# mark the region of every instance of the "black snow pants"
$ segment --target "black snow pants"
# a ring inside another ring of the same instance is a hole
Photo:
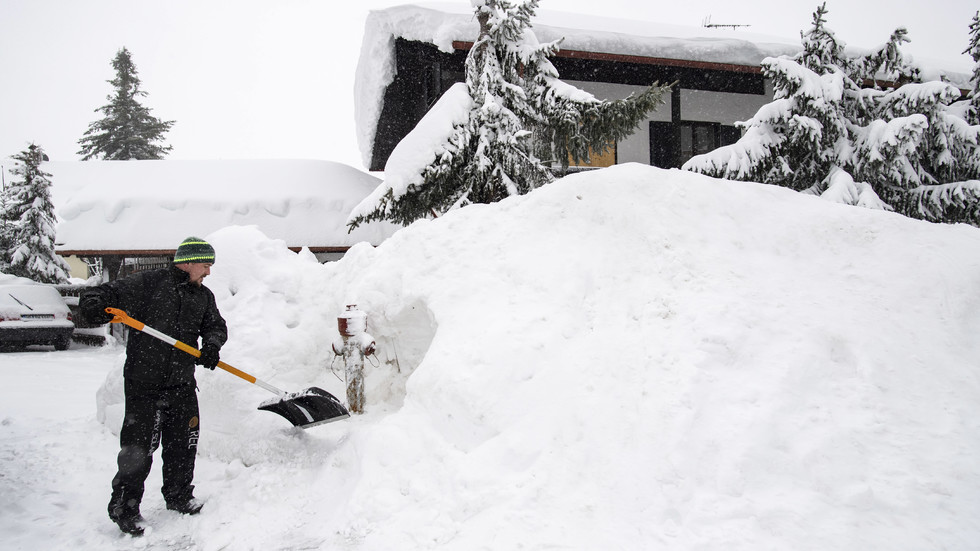
[[[162,444],[162,492],[167,504],[181,504],[193,498],[193,477],[199,432],[199,412],[196,388],[193,383],[166,389],[151,389],[126,379],[125,384],[125,415],[120,434],[120,451],[117,459],[118,471],[112,481],[112,493],[108,508],[110,519],[131,518],[140,514],[140,505],[144,491],[144,483],[150,472],[153,452]]]

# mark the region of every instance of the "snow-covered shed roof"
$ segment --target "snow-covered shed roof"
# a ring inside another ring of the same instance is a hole
[[[758,68],[766,57],[795,54],[802,48],[800,38],[782,38],[756,34],[737,29],[684,26],[574,14],[538,9],[532,29],[540,42],[562,39],[561,47],[564,52],[593,53],[655,59],[666,62],[677,61]],[[355,75],[355,116],[357,120],[358,144],[366,167],[370,166],[375,136],[384,101],[384,92],[395,76],[395,42],[397,38],[431,44],[449,54],[463,43],[471,43],[478,37],[479,26],[468,3],[431,2],[403,5],[381,10],[371,11],[366,21],[360,56]],[[969,88],[969,76],[929,67],[921,67],[925,78],[938,80],[940,73],[962,89]],[[857,53],[863,53],[861,48],[847,48]]]
[[[400,227],[383,223],[366,224],[348,235],[345,221],[352,208],[379,185],[379,179],[352,167],[335,162],[307,160],[245,160],[191,161],[161,160],[157,161],[76,161],[42,163],[41,169],[52,175],[53,199],[59,221],[57,232],[57,251],[62,254],[93,252],[124,254],[171,251],[188,235],[203,236],[230,225],[256,226],[269,237],[282,240],[291,248],[307,247],[316,252],[341,251],[358,242],[365,241],[377,245]]]

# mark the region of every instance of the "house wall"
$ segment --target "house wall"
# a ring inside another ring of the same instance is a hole
[[[766,95],[730,93],[696,90],[681,89],[681,119],[689,121],[714,122],[732,126],[735,122],[748,120],[764,105],[772,101],[772,85],[767,81]]]
[[[739,134],[732,124],[751,118],[761,106],[772,100],[772,88],[759,72],[712,67],[661,65],[643,62],[557,57],[551,60],[564,81],[590,93],[600,99],[622,99],[643,90],[652,83],[675,83],[675,87],[665,100],[665,104],[653,112],[647,120],[638,125],[636,132],[616,145],[616,163],[636,162],[661,166],[679,166],[684,159],[680,152],[683,132],[690,132],[689,128],[682,129],[683,123],[711,123],[716,147],[729,142]],[[386,89],[383,107],[376,132],[370,170],[382,170],[391,152],[400,140],[412,129],[441,94],[455,82],[462,81],[467,51],[441,52],[433,45],[398,38],[395,45],[397,70],[395,79]]]
[[[635,133],[618,143],[616,149],[616,160],[617,164],[632,162],[650,164],[649,141],[649,121],[653,120],[667,122],[671,120],[671,98],[669,94],[665,98],[666,103],[651,113],[649,118],[638,126]],[[642,92],[646,87],[640,86],[598,82],[573,81],[569,80],[567,83],[590,93],[598,99],[605,100],[614,100],[623,99],[634,93]]]
[[[679,94],[680,120],[719,123],[725,125],[732,125],[736,122],[746,120],[755,115],[759,108],[771,101],[772,95],[772,84],[766,81],[766,95],[731,93],[680,88]],[[650,121],[672,123],[673,104],[674,98],[669,94],[665,99],[665,104],[651,113],[649,117],[638,126],[635,133],[617,144],[617,163],[633,162],[651,164],[650,139]],[[568,83],[592,94],[598,99],[613,100],[623,99],[634,93],[642,92],[646,87],[640,86],[600,82],[568,81]]]
[[[70,270],[69,276],[73,278],[84,279],[88,279],[90,276],[89,266],[77,256],[71,255],[72,256],[64,257],[69,266]]]

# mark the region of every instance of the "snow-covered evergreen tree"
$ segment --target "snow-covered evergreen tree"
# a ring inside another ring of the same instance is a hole
[[[13,243],[13,235],[14,225],[13,221],[7,218],[7,213],[12,203],[5,180],[2,167],[0,167],[0,175],[4,176],[3,184],[0,188],[0,272],[6,272],[9,265],[10,255]]]
[[[849,58],[844,55],[844,46],[825,25],[826,8],[822,4],[814,14],[812,30],[802,34],[804,50],[793,58],[765,59],[762,70],[773,82],[776,98],[742,126],[746,130],[739,142],[690,159],[683,168],[722,178],[776,184],[850,204],[894,210],[907,215],[935,221],[966,221],[977,209],[969,203],[976,194],[970,179],[980,176],[979,126],[970,126],[948,108],[960,96],[957,88],[942,82],[919,83],[919,72],[904,61],[899,47],[908,40],[904,29],[896,30],[885,45],[865,57]],[[893,90],[881,90],[881,80],[904,84]]]
[[[975,14],[969,27],[970,35],[970,42],[968,47],[963,53],[970,55],[975,63],[971,81],[973,86],[970,99],[970,105],[967,115],[967,122],[972,125],[976,125],[980,124],[980,10]]]
[[[794,58],[768,58],[762,62],[763,73],[774,83],[774,101],[760,109],[752,119],[737,124],[746,130],[736,143],[690,159],[683,168],[722,178],[771,183],[800,191],[808,190],[828,176],[834,168],[843,166],[840,157],[849,155],[847,107],[845,101],[845,91],[859,89],[852,77],[858,64],[844,55],[844,45],[825,24],[826,8],[822,4],[813,15],[813,27],[802,35],[803,51]]]
[[[31,143],[28,149],[12,157],[18,164],[11,172],[21,179],[12,183],[9,196],[10,205],[5,213],[5,218],[15,220],[12,248],[9,255],[8,273],[28,278],[43,283],[66,283],[70,269],[65,260],[55,253],[55,242],[56,220],[51,195],[51,175],[41,170],[40,165],[46,158],[41,147]]]
[[[165,135],[175,121],[163,121],[151,115],[150,109],[139,103],[138,97],[147,95],[140,87],[140,81],[129,51],[125,47],[118,51],[112,63],[117,76],[108,82],[116,89],[114,95],[106,96],[110,103],[97,109],[105,115],[103,119],[93,122],[78,143],[83,147],[78,153],[84,160],[99,158],[106,160],[133,160],[162,159],[173,148],[168,145],[160,145]]]
[[[803,51],[794,58],[796,62],[819,75],[841,71],[850,76],[858,65],[846,56],[844,51],[846,44],[838,40],[834,32],[826,26],[827,4],[823,3],[813,14],[813,26],[807,32],[801,32]]]
[[[524,193],[550,182],[573,161],[587,161],[591,152],[602,152],[611,143],[631,134],[646,114],[663,103],[665,87],[655,84],[641,93],[619,101],[602,101],[561,81],[548,58],[558,51],[560,41],[540,45],[530,27],[538,0],[513,3],[507,0],[471,0],[481,31],[465,62],[466,99],[459,88],[449,89],[402,144],[413,141],[427,127],[444,126],[439,144],[432,144],[430,157],[409,166],[397,166],[401,155],[397,146],[385,170],[385,183],[351,213],[348,224],[352,229],[365,221],[387,219],[403,224],[473,203],[488,203]],[[437,120],[442,114],[450,112],[456,115]]]
[[[927,139],[931,145],[932,152],[925,156],[925,160],[932,160],[933,172],[939,176],[934,181],[950,183],[921,186],[910,193],[910,208],[925,220],[948,222],[963,222],[980,226],[980,151],[977,146],[980,141],[980,11],[977,11],[970,25],[970,45],[963,53],[969,54],[976,63],[971,79],[972,87],[968,100],[957,105],[967,104],[966,108],[955,111],[944,107],[950,100],[959,96],[959,91],[948,85],[945,90],[946,96],[942,101],[930,103],[940,105],[938,116],[930,117],[930,135]],[[938,124],[932,121],[939,117]]]
[[[949,83],[935,81],[918,84],[908,84],[890,92],[880,93],[876,98],[878,126],[901,127],[909,133],[903,152],[894,154],[891,172],[868,170],[863,165],[874,161],[874,153],[856,156],[854,172],[873,184],[880,197],[895,210],[903,214],[936,222],[964,222],[979,226],[980,198],[977,179],[980,175],[980,126],[970,124],[950,108],[960,97],[960,91]],[[894,148],[900,137],[886,134],[877,138],[883,149]]]

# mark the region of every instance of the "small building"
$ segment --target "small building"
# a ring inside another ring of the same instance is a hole
[[[58,218],[56,252],[63,257],[101,263],[105,276],[112,279],[140,269],[168,264],[178,244],[189,235],[204,237],[221,228],[233,225],[254,226],[271,238],[280,239],[292,250],[308,249],[322,261],[337,259],[358,241],[378,245],[401,226],[384,223],[367,224],[348,234],[346,222],[350,210],[379,184],[378,178],[338,162],[305,160],[249,160],[193,161],[162,160],[154,161],[86,161],[42,163],[41,168],[52,175],[53,197]],[[84,279],[88,275],[74,271],[82,266],[76,262],[73,275]]]
[[[798,53],[802,47],[799,39],[783,39],[755,35],[738,28],[716,27],[686,27],[586,16],[539,10],[531,25],[540,43],[562,39],[560,52],[551,60],[561,79],[601,99],[621,99],[656,82],[667,84],[677,82],[666,105],[651,114],[633,135],[615,144],[608,155],[594,158],[591,167],[636,162],[667,168],[678,167],[691,157],[737,141],[741,134],[734,122],[747,120],[774,97],[771,85],[762,74],[761,63],[765,58]],[[479,27],[469,4],[407,5],[371,12],[367,19],[355,84],[355,108],[363,163],[373,171],[382,171],[392,151],[447,89],[464,78],[464,63],[469,49],[478,36]],[[969,76],[946,74],[956,84],[965,89]],[[924,70],[926,78],[938,78],[938,73]]]

